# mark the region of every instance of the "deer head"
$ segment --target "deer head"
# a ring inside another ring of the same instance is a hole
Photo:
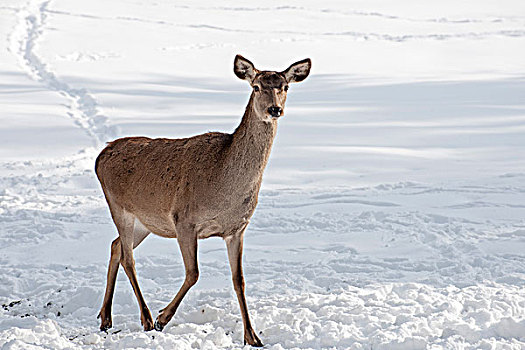
[[[277,119],[283,115],[289,84],[302,81],[309,75],[312,61],[308,58],[295,63],[285,70],[281,72],[269,71],[260,71],[255,68],[252,62],[237,54],[234,61],[234,72],[240,79],[248,81],[253,88],[252,97],[252,103],[255,113],[262,121],[269,122]]]

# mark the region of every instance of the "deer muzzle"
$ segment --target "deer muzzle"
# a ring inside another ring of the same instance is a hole
[[[282,108],[277,106],[273,106],[268,108],[268,112],[271,116],[271,117],[275,118],[279,118],[282,114]]]

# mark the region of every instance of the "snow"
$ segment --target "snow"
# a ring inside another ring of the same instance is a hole
[[[199,242],[200,278],[163,332],[142,332],[136,299],[124,273],[119,272],[113,310],[113,327],[107,334],[99,331],[96,317],[102,302],[110,242],[117,236],[93,170],[94,160],[106,141],[122,136],[184,137],[212,130],[232,131],[240,121],[250,89],[232,74],[233,58],[239,52],[262,69],[283,69],[298,59],[313,58],[312,74],[305,82],[292,86],[265,176],[258,207],[246,234],[244,263],[248,304],[254,326],[267,349],[525,349],[525,64],[525,3],[518,1],[448,1],[432,2],[387,1],[217,2],[130,1],[3,0],[0,6],[0,227],[0,345],[2,349],[243,349],[242,321],[231,281],[224,243],[214,238]],[[185,276],[176,242],[150,236],[135,252],[140,285],[154,317],[172,299]]]

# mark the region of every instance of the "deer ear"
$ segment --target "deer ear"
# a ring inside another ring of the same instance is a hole
[[[302,81],[309,75],[311,67],[311,61],[309,58],[302,60],[292,64],[289,68],[282,72],[286,78],[289,83],[300,82]]]
[[[251,83],[255,77],[258,71],[254,66],[252,62],[246,59],[240,55],[236,55],[234,62],[234,72],[236,76],[242,80],[246,80]]]

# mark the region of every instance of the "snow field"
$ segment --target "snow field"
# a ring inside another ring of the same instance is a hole
[[[109,247],[116,234],[93,171],[94,160],[104,142],[125,135],[183,137],[210,130],[232,131],[241,118],[250,89],[232,75],[231,60],[239,52],[264,69],[283,69],[297,59],[312,57],[315,69],[306,82],[292,87],[263,185],[258,208],[246,233],[244,265],[249,309],[256,330],[268,349],[525,349],[525,218],[524,68],[525,25],[523,4],[517,1],[420,3],[353,2],[289,3],[269,1],[262,6],[232,2],[174,4],[169,1],[5,1],[0,4],[0,139],[0,305],[0,345],[2,349],[242,349],[242,322],[231,282],[224,244],[216,238],[199,242],[200,278],[164,332],[142,332],[136,301],[126,276],[120,271],[113,307],[113,327],[108,334],[98,331],[97,315],[102,301]],[[140,285],[154,316],[173,298],[185,275],[176,243],[151,236],[135,252]]]
[[[270,348],[401,348],[405,349],[470,347],[490,349],[494,344],[520,349],[524,324],[523,262],[519,255],[523,241],[523,225],[487,217],[482,221],[470,205],[459,206],[462,218],[431,213],[451,210],[447,200],[458,201],[458,192],[467,198],[478,196],[479,188],[486,192],[487,186],[465,186],[455,189],[434,189],[413,183],[332,191],[269,190],[261,192],[261,203],[247,237],[245,265],[249,303],[256,328]],[[4,221],[14,216],[18,219],[7,227],[14,235],[3,237],[3,248],[17,247],[17,254],[11,252],[4,271],[2,294],[7,296],[4,310],[3,333],[7,348],[52,344],[54,348],[196,348],[238,348],[242,340],[242,324],[231,285],[226,255],[221,240],[202,241],[200,250],[201,279],[164,333],[141,331],[135,298],[124,274],[119,275],[114,306],[114,327],[108,336],[97,331],[98,321],[95,317],[100,306],[105,280],[105,256],[98,251],[107,251],[112,235],[111,222],[107,219],[100,194],[89,196],[97,190],[90,173],[66,176],[36,176],[33,185],[41,189],[34,209],[12,209],[3,213]],[[158,310],[168,303],[183,280],[183,268],[175,243],[168,244],[162,239],[150,238],[136,253],[141,286],[152,311]],[[505,197],[509,204],[520,199],[524,193],[508,185],[520,176],[508,176],[491,182],[492,199]],[[82,188],[83,183],[85,196],[64,196],[64,208],[47,202],[46,196],[60,189]],[[64,173],[64,169],[54,168],[47,173]],[[83,160],[79,157],[69,163],[81,165]],[[22,198],[9,200],[16,207]],[[60,179],[66,183],[55,184],[50,179]],[[414,211],[407,202],[426,213]],[[32,183],[24,178],[20,187]],[[426,208],[417,202],[434,204]],[[402,197],[415,196],[410,202]]]
[[[473,287],[452,287],[438,288],[423,284],[412,283],[398,284],[370,284],[363,288],[353,287],[321,293],[303,292],[282,295],[275,293],[265,298],[249,298],[256,326],[270,349],[293,348],[330,348],[369,349],[475,348],[492,349],[496,344],[500,348],[521,349],[525,323],[515,319],[523,319],[524,294],[520,288],[504,286],[496,283],[479,284]],[[23,348],[29,344],[60,349],[105,348],[239,348],[242,341],[242,323],[236,312],[238,307],[231,292],[225,289],[193,295],[183,304],[173,323],[162,333],[154,331],[143,333],[139,322],[133,321],[137,313],[133,306],[134,298],[131,292],[117,294],[115,321],[121,325],[107,334],[92,331],[97,325],[95,319],[84,323],[77,320],[87,317],[100,301],[98,287],[76,287],[73,296],[66,291],[54,290],[53,294],[63,296],[41,295],[42,300],[58,300],[59,304],[46,303],[37,306],[26,300],[12,307],[5,306],[10,317],[1,323],[5,329],[1,334],[6,349]],[[31,312],[40,311],[38,315],[20,319],[20,313]],[[75,283],[70,276],[62,279],[62,284]],[[103,272],[95,266],[89,266],[89,271]],[[81,274],[87,271],[75,271],[70,275]],[[146,291],[146,298],[155,294]]]

